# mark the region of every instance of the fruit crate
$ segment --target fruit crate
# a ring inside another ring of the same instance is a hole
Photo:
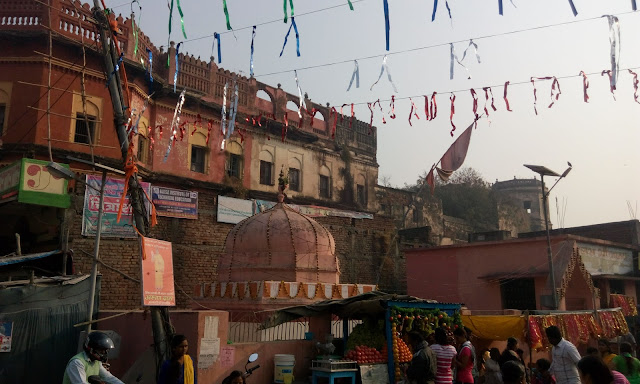
[[[349,360],[312,360],[312,370],[328,372],[351,371],[357,371],[358,367],[356,362]]]

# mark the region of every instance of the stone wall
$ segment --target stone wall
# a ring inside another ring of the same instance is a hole
[[[218,191],[209,189],[191,189],[198,191],[198,220],[158,217],[158,224],[150,231],[150,237],[172,242],[176,288],[177,307],[183,308],[198,306],[190,300],[196,285],[217,280],[217,264],[219,256],[223,253],[227,234],[233,228],[232,224],[218,223],[216,215]],[[406,293],[406,276],[404,258],[391,242],[395,240],[393,219],[375,215],[374,219],[354,219],[338,217],[324,217],[316,219],[334,235],[341,269],[340,283],[378,284],[383,291]],[[102,275],[100,310],[139,308],[141,304],[141,287],[138,283],[107,267],[100,265],[99,270]],[[140,247],[137,239],[122,239],[102,238],[100,245],[100,257],[103,262],[136,280],[140,280]],[[74,252],[73,262],[76,272],[91,273],[94,237],[82,237],[81,232],[84,188],[78,185],[74,198],[70,247]]]

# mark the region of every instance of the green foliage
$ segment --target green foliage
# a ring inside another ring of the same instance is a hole
[[[351,350],[359,345],[363,345],[375,348],[379,351],[385,344],[385,337],[384,322],[383,320],[369,319],[365,319],[362,324],[356,325],[349,335],[346,347],[346,350]]]

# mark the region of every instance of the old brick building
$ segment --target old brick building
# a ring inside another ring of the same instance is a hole
[[[297,110],[287,109],[287,104],[299,103],[298,97],[279,88],[219,68],[212,59],[206,62],[187,54],[179,53],[177,84],[172,84],[176,68],[174,43],[166,51],[157,47],[139,30],[137,52],[131,20],[118,17],[119,39],[128,78],[132,121],[138,121],[138,133],[133,140],[141,180],[157,186],[198,192],[197,219],[161,217],[148,236],[172,242],[179,306],[189,306],[194,285],[217,280],[217,261],[232,225],[218,221],[218,196],[275,201],[277,173],[282,169],[288,172],[291,188],[287,191],[289,202],[354,211],[374,212],[379,209],[375,191],[378,173],[375,127],[349,116],[339,117],[335,137],[330,122],[330,108],[305,99],[307,109],[300,120]],[[35,0],[23,1],[0,0],[0,128],[2,144],[0,164],[3,168],[24,157],[66,163],[82,176],[97,173],[83,164],[67,159],[69,155],[122,169],[121,151],[115,129],[98,38],[89,5],[74,1],[52,0],[50,8]],[[15,251],[14,233],[21,233],[23,254],[60,249],[64,256],[54,255],[46,266],[31,264],[5,272],[15,278],[29,270],[61,272],[64,265],[75,272],[89,272],[95,237],[83,235],[84,184],[69,182],[71,201],[69,209],[21,203],[1,187],[0,213],[6,224],[0,231],[0,255]],[[382,290],[405,292],[404,259],[391,244],[396,226],[391,217],[372,215],[371,220],[342,217],[317,218],[334,234],[342,271],[340,279],[352,283],[378,284]],[[140,304],[140,250],[136,238],[103,237],[100,248],[102,281],[101,309],[137,308]],[[225,85],[228,112],[235,84],[238,88],[238,107],[235,133],[226,141],[220,131]],[[187,90],[176,141],[165,161],[171,134],[170,127],[180,91]]]

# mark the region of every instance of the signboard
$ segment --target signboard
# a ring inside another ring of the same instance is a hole
[[[124,189],[124,179],[107,177],[105,186],[101,235],[103,237],[134,238],[137,236],[133,226],[132,208],[129,202],[129,196],[125,197],[120,222],[117,222],[117,215],[121,196]],[[101,182],[101,176],[97,175],[86,175],[86,184],[94,187],[86,187],[85,192],[82,226],[82,236],[95,236],[97,228],[97,222],[100,198],[99,193]],[[150,197],[150,183],[140,182],[141,186],[147,193]],[[148,202],[146,202],[148,215],[150,209]]]
[[[0,322],[0,352],[11,352],[12,327],[12,322]]]
[[[0,170],[0,201],[7,201],[17,199],[19,202],[33,204],[65,208],[70,207],[70,197],[67,192],[67,180],[50,173],[47,167],[48,162],[39,160],[22,158],[23,159],[11,165]],[[60,164],[68,169],[68,165]]]
[[[227,368],[231,367],[234,365],[235,361],[235,348],[226,346],[221,348],[220,355],[220,362],[222,367]]]
[[[595,276],[600,275],[622,275],[632,273],[633,269],[633,256],[631,250],[607,246],[582,243],[578,243],[578,252],[587,270],[590,274]]]
[[[238,199],[222,196],[218,196],[217,222],[236,224],[238,223],[246,218],[251,217],[254,213],[254,201]]]
[[[222,222],[235,224],[253,215],[267,210],[275,206],[275,202],[260,200],[245,200],[219,196],[218,199],[218,222]],[[286,204],[291,208],[298,212],[310,217],[323,217],[327,216],[344,217],[359,219],[373,219],[373,214],[362,212],[349,211],[317,206],[304,206],[292,204]]]
[[[142,241],[142,259],[141,264],[143,280],[142,278],[143,302],[143,306],[175,306],[175,297],[174,280],[172,256],[172,243],[151,238],[141,237]]]
[[[0,170],[0,200],[3,200],[15,195],[17,195],[18,187],[20,179],[21,167],[21,162],[19,161]]]
[[[190,219],[198,219],[198,192],[184,190],[180,190],[156,186],[152,186],[152,201],[156,208],[157,215],[159,216]]]

